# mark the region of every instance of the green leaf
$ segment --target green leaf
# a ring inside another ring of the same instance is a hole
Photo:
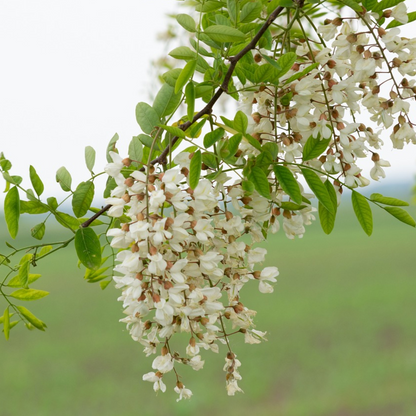
[[[117,149],[116,148],[116,144],[119,139],[119,136],[116,132],[109,142],[107,146],[106,153],[106,158],[109,163],[112,163],[113,161],[109,153],[111,151],[117,153],[118,153]]]
[[[248,120],[247,115],[242,112],[243,111],[238,111],[235,116],[234,121],[234,129],[243,134],[245,134],[248,126]]]
[[[102,290],[105,290],[107,286],[111,283],[111,280],[106,280],[108,281],[102,281],[99,283]]]
[[[73,211],[76,217],[79,218],[85,215],[91,205],[94,195],[94,190],[95,188],[93,182],[89,181],[85,182],[81,182],[76,189],[73,195],[72,204]]]
[[[196,32],[196,24],[193,18],[190,16],[186,14],[178,14],[177,16],[176,14],[176,19],[181,26],[186,30],[193,33]]]
[[[36,328],[42,331],[45,331],[46,326],[47,327],[45,323],[38,319],[34,314],[24,307],[22,306],[16,306],[19,311],[26,319],[28,321]]]
[[[14,276],[7,284],[8,287],[21,287],[25,285],[29,285],[33,283],[34,281],[38,280],[41,276],[41,274],[30,274],[29,272],[27,282],[23,284],[19,275]]]
[[[329,235],[332,231],[334,227],[335,223],[336,215],[336,210],[334,214],[330,212],[323,206],[321,202],[319,202],[318,207],[319,217],[322,229],[325,233]],[[333,186],[328,179],[324,184],[330,196],[335,209],[337,209],[337,198],[335,190]]]
[[[185,132],[181,129],[177,127],[164,125],[159,125],[159,126],[168,132],[173,136],[177,136],[181,138],[185,138]]]
[[[153,139],[153,138],[144,134],[141,134],[137,136],[142,144],[147,147],[150,148],[152,147]],[[154,148],[156,150],[160,150],[158,143],[155,143]]]
[[[276,82],[280,75],[281,69],[280,71],[278,70],[273,66],[269,64],[258,65],[254,73],[253,77],[254,83],[271,82]]]
[[[35,169],[31,164],[29,169],[30,173],[30,179],[33,187],[37,195],[39,196],[43,193],[44,189],[44,187],[43,183],[37,173]]]
[[[233,23],[237,23],[238,9],[237,1],[235,0],[227,0],[227,4],[228,12],[230,18]]]
[[[62,189],[66,192],[70,192],[71,190],[72,178],[70,174],[66,168],[64,167],[60,167],[56,173],[56,180],[60,185]]]
[[[54,197],[51,197],[47,198],[47,203],[49,207],[53,210],[56,210],[58,208],[58,204],[56,198]]]
[[[207,166],[213,169],[217,169],[218,165],[218,161],[217,156],[212,153],[205,152],[207,153],[202,153],[202,162]]]
[[[354,11],[358,13],[362,13],[363,11],[363,10],[362,6],[357,3],[356,1],[352,0],[339,0],[340,2],[354,10]]]
[[[363,0],[362,3],[366,10],[371,11],[372,11],[374,7],[378,4],[378,0]]]
[[[188,47],[184,46],[180,46],[180,47],[173,49],[169,54],[172,58],[188,61],[197,59],[197,54]]]
[[[189,186],[193,189],[195,189],[199,182],[201,173],[202,159],[201,151],[199,150],[194,153],[190,163],[189,182]]]
[[[141,162],[143,157],[143,146],[138,137],[139,136],[134,136],[130,142],[128,150],[128,154],[130,159],[134,162]]]
[[[49,207],[41,202],[37,200],[35,201],[20,201],[20,213],[22,214],[26,213],[33,214],[40,214],[44,213],[49,212]]]
[[[3,330],[5,337],[6,340],[10,339],[9,338],[10,325],[9,306],[5,309],[3,316]]]
[[[136,119],[141,128],[144,133],[149,134],[153,131],[154,127],[159,124],[159,116],[155,109],[148,104],[143,102],[139,102],[136,107]]]
[[[249,134],[245,134],[244,137],[249,143],[251,145],[255,148],[260,151],[262,151],[262,148],[260,143],[250,135]]]
[[[234,135],[228,140],[227,144],[227,148],[230,156],[234,156],[238,149],[239,145],[241,142],[243,137],[241,133]]]
[[[43,246],[38,255],[38,257],[41,257],[45,255],[51,251],[54,248],[50,245],[46,246]]]
[[[282,69],[278,72],[277,77],[279,78],[286,74],[292,67],[296,61],[297,57],[296,53],[292,52],[288,52],[283,55],[278,59],[277,63],[281,68]]]
[[[336,208],[330,196],[326,187],[317,174],[311,170],[305,168],[301,168],[302,173],[306,181],[310,188],[317,198],[322,204],[330,213],[335,214]]]
[[[245,40],[246,36],[245,34],[237,29],[228,26],[222,25],[213,25],[206,28],[204,33],[210,37],[210,38],[216,42],[221,42],[219,43],[228,42],[241,42]]]
[[[273,161],[277,159],[278,151],[279,151],[278,146],[276,143],[272,142],[266,142],[262,147],[262,152],[266,152],[270,154],[272,162]]]
[[[187,106],[187,115],[189,120],[193,120],[195,108],[195,90],[193,82],[192,81],[187,84],[187,85],[185,89],[185,99]]]
[[[251,170],[248,179],[253,183],[255,188],[259,194],[267,199],[271,199],[270,189],[270,185],[266,174],[262,169],[256,166],[254,166]]]
[[[242,189],[247,192],[251,194],[255,189],[254,184],[250,181],[246,180],[243,180],[242,183]]]
[[[404,2],[404,0],[381,0],[383,1],[379,1],[377,5],[374,7],[373,7],[372,11],[377,13],[381,14],[381,12],[387,9],[390,9],[394,7],[400,3]]]
[[[182,69],[180,68],[175,68],[168,71],[163,74],[162,75],[163,80],[172,88],[171,93],[174,94],[174,89],[176,82],[176,80],[180,73]],[[161,113],[157,107],[155,105],[157,97],[156,96],[155,102],[153,106],[158,113],[161,118]],[[164,100],[160,100],[161,104],[165,104],[165,106],[167,102]],[[162,87],[158,94],[158,96],[161,92],[163,88],[163,84]],[[177,94],[181,97],[182,94]]]
[[[280,71],[282,68],[278,65],[277,61],[264,54],[262,54],[262,58],[265,60],[272,66],[277,70]]]
[[[370,197],[371,200],[377,202],[387,205],[394,206],[409,206],[409,203],[406,202],[392,197],[386,197],[378,193],[373,193]]]
[[[368,202],[365,197],[356,191],[352,191],[352,202],[354,211],[357,218],[361,226],[368,236],[372,235],[373,226],[372,213],[371,208]]]
[[[76,231],[75,237],[75,246],[78,258],[83,265],[89,269],[96,270],[100,267],[101,263],[101,245],[98,237],[92,228],[81,228]]]
[[[4,179],[9,183],[15,185],[19,185],[22,181],[23,180],[22,177],[14,175],[12,176],[7,173],[8,172],[3,172],[2,174]]]
[[[287,202],[283,202],[280,204],[280,208],[287,210],[294,211],[305,209],[306,205],[303,205],[297,204],[293,202],[289,202],[285,201]]]
[[[412,218],[410,214],[401,208],[395,207],[383,207],[383,209],[396,218],[400,221],[413,227],[416,227],[416,223],[414,219]]]
[[[294,177],[291,171],[286,167],[278,165],[274,165],[273,170],[278,181],[281,187],[286,194],[290,196],[290,197],[295,203],[300,204],[302,203],[302,197],[299,185],[297,181]]]
[[[50,293],[42,290],[30,289],[18,289],[10,294],[9,296],[20,300],[29,301],[36,300],[44,297],[48,295]]]
[[[175,88],[175,93],[177,93],[182,90],[188,81],[193,75],[194,74],[197,62],[196,60],[189,60],[185,66],[182,70],[176,81]]]
[[[207,149],[215,143],[224,136],[225,132],[225,130],[221,128],[220,128],[206,134],[204,138],[204,147]]]
[[[85,149],[85,162],[88,170],[92,173],[93,173],[94,164],[95,164],[96,153],[93,147],[89,146],[86,146]]]
[[[308,74],[314,69],[316,69],[319,65],[319,63],[313,63],[313,64],[307,67],[302,71],[298,72],[289,78],[284,82],[285,85],[290,83]]]
[[[394,20],[388,24],[386,28],[389,29],[395,27],[401,26],[404,24],[396,20]],[[412,12],[407,14],[409,19],[407,23],[410,23],[416,20],[416,12]]]
[[[320,139],[320,135],[316,138],[310,136],[303,148],[303,160],[306,161],[319,157],[327,148],[332,138],[326,139]]]
[[[68,214],[62,212],[56,211],[55,210],[54,215],[56,220],[62,225],[66,228],[67,228],[74,231],[78,229],[80,225],[80,221]]]
[[[13,186],[8,192],[5,198],[4,203],[4,211],[5,219],[8,229],[10,236],[14,239],[17,235],[19,226],[20,210],[20,203],[19,194],[18,190],[16,186]]]
[[[182,96],[181,92],[175,94],[174,88],[176,81],[177,77],[181,71],[180,67],[172,70],[172,72],[177,70],[178,74],[175,79],[172,79],[172,83],[165,81],[168,83],[163,84],[161,88],[157,94],[153,104],[154,109],[160,118],[163,118],[171,114],[175,111],[179,104],[181,100]]]
[[[258,2],[249,2],[244,5],[241,10],[240,17],[240,22],[243,23],[248,23],[260,17],[261,12],[262,8],[262,4]]]
[[[36,225],[31,229],[31,236],[38,240],[42,240],[42,237],[43,239],[45,233],[46,227],[44,222],[41,223]]]

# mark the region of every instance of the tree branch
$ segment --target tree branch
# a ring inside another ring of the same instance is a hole
[[[178,126],[181,130],[185,131],[193,124],[205,115],[211,114],[213,107],[224,92],[228,92],[228,86],[236,66],[238,62],[243,56],[256,47],[257,43],[276,18],[280,15],[285,8],[281,6],[279,6],[269,15],[266,21],[247,46],[236,55],[229,58],[230,65],[222,83],[214,95],[204,108],[195,115],[192,120]],[[169,146],[167,146],[159,156],[151,161],[150,162],[151,165],[160,164],[167,164],[167,156],[171,147],[178,141],[179,137],[174,136]],[[87,227],[96,219],[111,208],[111,205],[107,205],[80,226],[84,228]],[[298,7],[302,7],[303,2],[299,2]],[[139,170],[144,171],[144,166]]]

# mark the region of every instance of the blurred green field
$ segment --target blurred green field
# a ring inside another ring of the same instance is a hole
[[[268,343],[249,345],[234,341],[235,350],[242,362],[242,387],[245,393],[230,398],[225,394],[223,366],[225,349],[218,356],[204,352],[205,368],[199,373],[180,368],[184,383],[195,393],[191,401],[176,403],[172,376],[168,381],[168,392],[155,397],[151,383],[142,382],[142,374],[151,370],[152,358],[145,358],[140,345],[133,342],[121,323],[122,307],[116,300],[120,293],[110,285],[103,293],[98,285],[87,284],[76,266],[76,258],[72,251],[61,252],[37,268],[44,276],[33,287],[52,292],[48,297],[25,305],[48,324],[47,332],[30,332],[18,326],[12,330],[10,341],[0,340],[0,416],[111,416],[115,415],[166,416],[208,415],[349,416],[416,416],[416,284],[415,261],[416,230],[392,219],[378,209],[375,213],[375,232],[371,238],[366,236],[349,210],[338,220],[332,236],[325,236],[317,223],[308,228],[304,238],[290,242],[281,231],[267,242],[269,253],[267,265],[278,265],[280,273],[274,294],[260,295],[255,282],[243,292],[246,305],[257,310],[257,329],[268,331]],[[2,221],[0,236],[4,241],[5,227]]]

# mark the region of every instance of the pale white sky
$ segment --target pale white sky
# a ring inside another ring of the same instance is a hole
[[[123,0],[119,1],[101,0],[36,0],[0,1],[0,53],[2,60],[0,71],[0,149],[15,165],[10,173],[24,176],[28,181],[28,166],[33,164],[46,185],[45,195],[63,195],[55,181],[55,171],[64,165],[71,173],[76,184],[89,177],[84,162],[84,147],[89,144],[97,150],[96,170],[101,171],[106,162],[104,153],[107,143],[116,131],[121,139],[119,148],[126,153],[130,138],[140,132],[135,119],[135,106],[140,101],[149,101],[149,90],[157,88],[157,82],[152,75],[150,61],[167,52],[165,44],[156,41],[157,33],[163,31],[169,20],[164,16],[177,8],[176,0]],[[389,147],[383,151],[382,158],[391,161],[393,167],[388,169],[388,182],[411,181],[416,174],[416,146],[409,146],[403,151],[394,151]],[[404,32],[411,37],[411,27]],[[2,207],[4,195],[0,194],[0,203]]]

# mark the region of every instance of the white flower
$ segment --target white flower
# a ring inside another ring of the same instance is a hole
[[[278,281],[274,278],[279,275],[279,270],[275,267],[265,267],[261,272],[260,276],[258,277],[259,283],[259,291],[262,293],[272,293],[274,289],[273,288],[267,281],[273,282],[277,282]]]
[[[153,372],[149,372],[149,373],[143,375],[143,380],[146,381],[153,382],[153,388],[155,392],[159,391],[160,390],[163,392],[167,391],[166,390],[166,386],[163,382],[161,376],[162,378],[162,374],[160,374],[160,376]]]
[[[173,369],[174,365],[174,362],[172,357],[170,353],[168,353],[164,355],[161,355],[155,358],[152,364],[152,368],[157,370],[161,372],[161,373],[165,373],[169,372]]]
[[[392,17],[396,20],[403,24],[409,23],[408,22],[409,18],[408,17],[406,4],[403,2],[399,4],[392,10]]]
[[[113,161],[113,163],[108,163],[104,168],[105,171],[109,176],[116,177],[119,175],[121,170],[124,166],[122,162],[123,158],[117,153],[113,151],[110,151],[109,154],[110,156]]]
[[[181,387],[176,386],[174,389],[175,392],[179,394],[179,398],[176,401],[178,402],[183,399],[190,399],[192,395],[193,394],[191,390],[185,388],[185,387],[182,383]]]

